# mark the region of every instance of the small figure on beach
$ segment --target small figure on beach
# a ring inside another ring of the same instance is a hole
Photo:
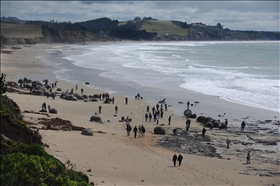
[[[157,114],[156,119],[156,123],[158,126],[159,120],[159,116]]]
[[[46,94],[46,96],[48,99],[50,95],[47,91]]]
[[[152,108],[152,112],[154,115],[155,111],[155,107]]]
[[[174,154],[172,159],[174,166],[176,166],[177,156],[178,155]]]
[[[148,113],[149,111],[149,104],[146,109],[147,111]]]
[[[138,136],[141,137],[142,135],[142,127],[143,126],[139,125],[138,130]]]
[[[81,94],[83,94],[83,88],[81,88]]]
[[[128,103],[128,99],[129,98],[125,97],[125,102],[126,106]]]
[[[170,125],[171,121],[171,114],[168,119],[168,125]]]
[[[114,104],[114,102],[115,98],[113,96],[112,98],[112,104]]]
[[[101,114],[101,112],[102,106],[99,106],[99,114]]]
[[[243,132],[245,128],[246,124],[244,121],[241,123],[241,131]]]
[[[127,115],[126,121],[126,125],[130,125],[129,121],[129,117]]]
[[[167,104],[165,104],[165,111],[168,111],[167,106]]]
[[[73,89],[72,87],[70,94],[73,94]]]
[[[225,129],[227,129],[228,121],[229,120],[225,119]]]
[[[54,101],[56,96],[56,95],[53,91],[51,94],[51,95],[53,99]]]
[[[189,109],[190,102],[188,100],[187,103],[187,109]]]
[[[151,123],[152,116],[151,111],[149,114],[149,120]]]
[[[146,130],[144,126],[142,124],[142,136],[145,137],[145,134]]]
[[[138,101],[140,98],[140,93],[138,91],[137,96]]]
[[[180,153],[178,156],[179,168],[181,164],[181,163],[183,159],[183,157]]]
[[[130,136],[130,132],[132,129],[130,125],[126,125],[127,135],[128,136]]]
[[[250,158],[251,154],[250,156],[250,151],[248,151],[246,159],[247,160],[247,164],[250,164]]]
[[[136,126],[135,126],[133,131],[134,133],[134,138],[136,138],[138,130]]]
[[[147,122],[148,117],[148,113],[146,113],[145,116],[145,121]]]
[[[78,88],[78,85],[76,83],[75,87],[77,91]]]
[[[118,106],[115,106],[115,111],[117,115],[118,110]]]
[[[42,105],[42,109],[46,109],[46,103],[45,101]]]
[[[177,133],[177,129],[175,127],[173,130],[173,134],[176,135]]]
[[[159,110],[159,104],[157,103],[156,105],[156,109]]]
[[[229,149],[230,139],[228,137],[226,141],[227,147],[227,149]]]
[[[48,111],[50,112],[51,107],[52,106],[48,105]]]
[[[202,132],[202,136],[205,137],[206,130],[203,126]]]

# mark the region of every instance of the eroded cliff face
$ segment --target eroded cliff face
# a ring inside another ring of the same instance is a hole
[[[42,31],[43,37],[29,37],[31,38],[16,37],[10,38],[12,37],[6,37],[1,35],[1,46],[4,45],[26,44],[50,43],[81,43],[91,41],[113,41],[118,39],[111,38],[106,36],[102,34],[95,34],[87,32],[75,31],[68,31],[54,30],[46,28],[42,28]]]

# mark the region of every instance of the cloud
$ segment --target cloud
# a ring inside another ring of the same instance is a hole
[[[279,30],[279,1],[1,1],[1,12],[2,16],[13,16],[27,20],[43,20],[48,21],[52,19],[59,21],[67,21],[76,22],[90,20],[105,17],[115,20],[123,21],[132,20],[137,16],[144,17],[152,17],[161,20],[174,20],[183,21],[188,23],[201,22],[207,25],[215,25],[220,22],[226,28],[237,30],[254,30],[275,31]]]

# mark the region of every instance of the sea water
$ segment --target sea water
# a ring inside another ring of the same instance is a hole
[[[218,97],[218,98],[241,104],[272,111],[279,113],[279,42],[267,41],[241,41],[236,42],[112,42],[96,43],[84,45],[70,45],[51,48],[45,56],[45,61],[57,67],[56,76],[59,79],[75,82],[85,82],[88,78],[83,71],[90,71],[91,69],[100,70],[99,77],[113,81],[120,85],[131,87],[136,86],[141,86],[143,90],[153,90],[161,94],[162,98],[166,97],[174,100],[186,102],[188,99],[184,90],[196,93]],[[110,92],[124,94],[126,88],[109,87],[105,85],[101,85],[94,88],[101,88]],[[53,58],[47,58],[46,55],[52,56],[56,56],[56,60]]]

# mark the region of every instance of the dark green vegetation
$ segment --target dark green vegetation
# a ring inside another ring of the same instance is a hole
[[[0,107],[1,127],[1,135],[0,139],[1,143],[1,153],[0,157],[1,165],[1,175],[0,179],[1,185],[10,186],[20,186],[24,185],[33,186],[39,186],[43,185],[56,186],[67,185],[72,186],[86,186],[93,185],[93,183],[89,184],[89,180],[86,174],[72,170],[74,166],[69,160],[64,164],[46,152],[42,146],[41,135],[36,131],[31,130],[22,118],[18,105],[12,100],[5,95],[3,95],[5,88],[4,84],[6,75],[2,74],[1,79],[1,103]]]
[[[280,36],[279,32],[242,31],[226,29],[219,23],[214,26],[206,25],[202,23],[195,23],[187,24],[186,22],[176,21],[166,21],[149,18],[143,19],[134,19],[134,21],[119,22],[118,20],[112,20],[108,18],[101,18],[98,19],[75,23],[67,22],[62,22],[30,21],[26,21],[23,26],[12,22],[9,24],[2,22],[1,25],[1,44],[26,44],[59,42],[61,43],[66,42],[70,43],[92,41],[108,41],[131,40],[162,41],[217,41],[260,40],[279,40]],[[19,32],[20,29],[23,32]]]

